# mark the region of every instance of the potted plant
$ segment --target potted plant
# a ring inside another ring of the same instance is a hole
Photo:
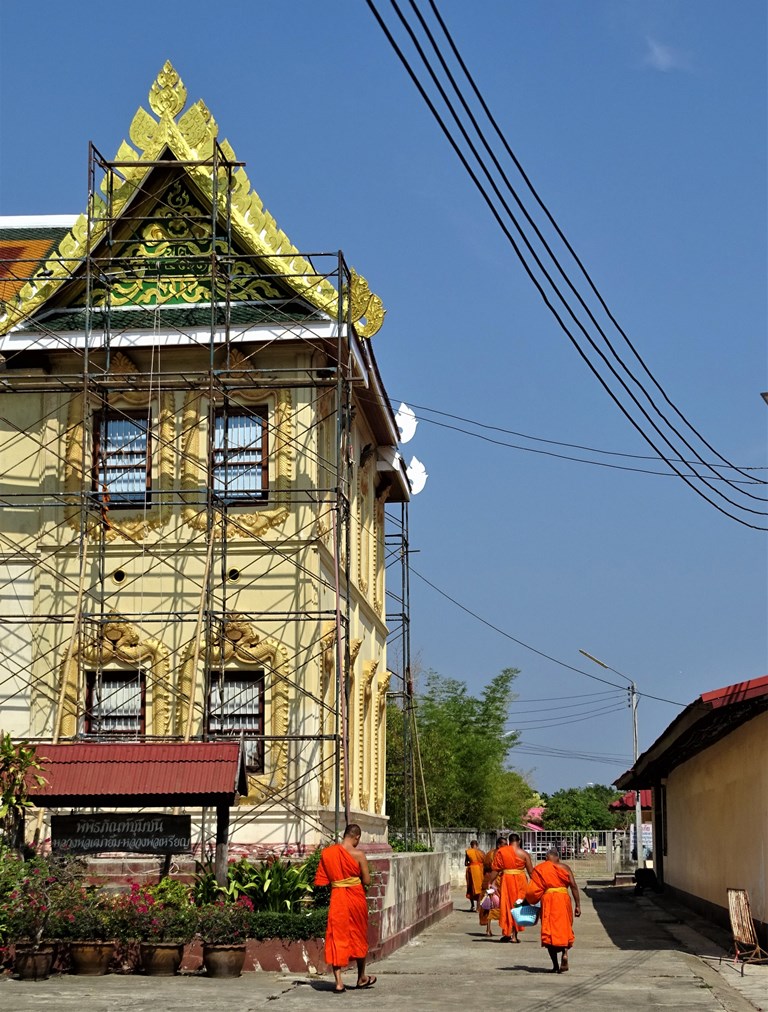
[[[134,883],[128,896],[121,898],[125,926],[124,930],[126,937],[139,942],[142,967],[147,975],[165,976],[177,973],[183,957],[184,945],[192,940],[197,926],[197,911],[190,901],[188,890],[181,883],[165,880],[170,884],[144,887]]]
[[[20,979],[29,980],[46,979],[50,973],[55,950],[50,940],[51,899],[50,894],[52,883],[44,867],[37,863],[30,863],[29,872],[5,897],[3,915],[3,940],[14,943],[14,970]]]
[[[203,942],[203,961],[207,974],[212,977],[236,977],[241,974],[245,958],[245,943],[252,904],[246,896],[234,903],[219,902],[202,906],[197,911],[197,931]]]
[[[124,919],[119,903],[110,895],[75,883],[63,891],[59,897],[55,920],[56,937],[69,943],[73,972],[85,975],[106,975],[115,951],[116,939],[124,935]]]
[[[43,979],[49,972],[54,957],[58,923],[57,918],[62,896],[70,889],[80,870],[77,862],[37,857],[25,861],[11,851],[0,854],[2,861],[0,879],[0,906],[3,922],[0,928],[0,941],[14,944],[16,972],[25,979]]]

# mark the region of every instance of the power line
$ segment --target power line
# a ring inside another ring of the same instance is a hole
[[[584,721],[624,711],[627,705],[612,703],[606,706],[593,710],[590,714],[570,717],[562,716],[549,721],[543,718],[529,721],[517,721],[508,729],[512,732],[521,728],[529,730],[547,729]]]
[[[525,206],[501,165],[458,86],[427,24],[413,0],[409,1],[439,61],[480,140],[515,201],[563,279],[600,334],[615,359],[627,375],[639,388],[655,411],[705,467],[713,470],[657,406],[643,385],[617,353],[611,342],[566,272]],[[463,137],[531,255],[573,320],[653,428],[672,450],[673,445],[651,418],[594,342],[573,311],[539,258],[512,211],[505,200],[468,134],[408,22],[395,0],[389,0],[409,35],[421,59],[442,97]],[[739,504],[708,484],[702,475],[696,477],[732,505],[752,513],[762,513]],[[747,497],[763,502],[765,498],[743,491]],[[737,491],[735,484],[723,479]],[[432,1],[432,6],[435,11],[437,6]]]
[[[615,394],[588,356],[551,301],[501,216],[499,211],[448,128],[372,1],[366,0],[368,6],[423,99],[508,240],[526,273],[555,319],[589,369],[630,423],[658,455],[697,494],[720,512],[744,526],[759,530],[768,529],[743,519],[721,506],[690,481],[658,447]],[[530,253],[551,287],[591,346],[639,409],[644,417],[670,448],[674,449],[672,443],[661,431],[580,322],[529,242],[516,218],[503,197],[463,126],[407,21],[402,14],[395,0],[389,0],[404,25],[467,143]],[[737,503],[709,483],[703,475],[696,475],[704,485],[731,505],[746,512],[763,515],[761,511]],[[694,449],[686,443],[695,455],[701,459]]]
[[[493,445],[505,447],[554,458],[587,464],[604,468],[672,478],[682,477],[699,478],[698,474],[683,475],[666,471],[661,472],[646,468],[635,467],[576,457],[566,454],[524,446],[497,439],[431,418],[422,417],[421,420],[427,423],[472,437],[489,443]],[[733,481],[721,476],[709,480],[716,480],[725,481],[729,484],[759,484],[757,480],[751,479],[743,482],[739,480]],[[611,452],[598,450],[597,452]]]
[[[461,68],[492,127],[534,198],[570,254],[608,317],[628,346],[646,374],[659,391],[666,402],[694,433],[725,465],[743,473],[742,469],[730,463],[715,450],[701,433],[696,429],[671,400],[650,370],[641,355],[608,306],[587,269],[533,184],[500,128],[485,100],[474,78],[462,57],[455,42],[440,13],[435,0],[429,0],[430,6]]]
[[[591,679],[624,691],[628,690],[627,686],[618,684],[562,661],[528,644],[492,623],[460,602],[420,573],[411,564],[409,571],[443,597],[460,609],[484,625],[520,646],[563,668],[583,675]],[[684,708],[685,704],[648,693],[638,692],[636,695]]]
[[[600,448],[537,436],[470,418],[440,409],[416,403],[410,399],[394,396],[392,400],[400,400],[405,402],[412,408],[460,421],[479,428],[515,436],[537,442],[611,456],[642,460],[659,460],[658,456],[631,453],[623,451],[613,451]],[[768,470],[767,466],[740,466],[724,465],[710,465],[716,467],[726,467],[742,471],[753,471]],[[674,462],[693,466],[692,462],[678,457]],[[419,420],[429,422],[434,420],[422,416]],[[512,445],[502,443],[499,445]]]

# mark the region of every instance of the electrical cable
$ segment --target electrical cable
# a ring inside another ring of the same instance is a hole
[[[618,354],[579,292],[570,279],[530,214],[504,171],[457,84],[429,28],[414,1],[410,0],[410,4],[427,36],[438,59],[477,134],[510,192],[562,277],[595,326],[616,360],[634,383],[639,387],[655,411],[705,467],[713,470],[657,406],[643,385]],[[414,33],[395,0],[389,0],[410,36],[425,66],[477,161],[528,248],[553,289],[593,347],[597,351],[650,423],[671,448],[671,444],[651,419],[587,334],[539,259],[499,190],[463,126],[450,100],[447,96]],[[763,502],[768,501],[763,497],[744,492],[749,498]],[[728,501],[738,507],[737,503],[723,496]],[[706,482],[702,476],[698,476],[702,481]]]
[[[611,456],[642,460],[660,460],[656,455],[638,454],[621,451],[612,451],[590,446],[536,436],[462,416],[451,412],[416,403],[408,398],[393,396],[392,400],[398,400],[406,402],[409,407],[463,422],[476,427],[515,436],[537,442]],[[768,465],[754,466],[724,465],[709,465],[716,467],[727,467],[742,471],[751,471],[768,470]],[[678,457],[673,462],[692,466],[692,462]],[[418,420],[428,422],[433,421],[423,416]],[[457,431],[470,431],[460,429]]]
[[[484,625],[525,649],[568,670],[581,674],[591,679],[621,690],[626,691],[628,687],[611,681],[562,661],[528,644],[492,623],[467,607],[436,585],[410,565],[408,570],[422,581],[461,610],[468,614]],[[637,695],[683,708],[685,704],[648,693],[638,691]]]
[[[620,357],[584,299],[563,268],[554,252],[531,216],[498,160],[455,80],[429,28],[414,1],[410,0],[410,4],[421,24],[439,61],[480,140],[509,191],[561,276],[602,337],[614,357],[624,371],[639,388],[655,411],[705,467],[712,469],[658,407],[643,385]],[[607,365],[648,420],[672,449],[671,444],[650,418],[601,353],[580,323],[541,262],[499,190],[463,126],[450,100],[447,96],[414,33],[400,9],[396,0],[389,0],[410,36],[425,66],[477,161],[539,267],[575,322]],[[765,498],[745,492],[748,497],[765,502]]]
[[[672,401],[650,370],[635,346],[610,309],[585,266],[531,181],[507,140],[485,100],[474,78],[462,57],[460,52],[440,13],[435,0],[427,0],[460,66],[491,125],[535,200],[544,213],[575,262],[608,317],[626,343],[649,378],[669,405],[708,449],[715,453],[725,465],[738,471],[743,471],[737,466],[732,464],[712,447],[707,440],[691,423]]]
[[[580,356],[598,381],[630,423],[657,454],[698,495],[724,515],[749,528],[757,530],[768,530],[764,527],[745,520],[722,507],[689,481],[657,446],[618,398],[584,351],[552,303],[524,257],[520,249],[490,197],[450,132],[372,1],[365,0],[397,55],[466,170],[472,179],[511,245],[530,280],[534,284],[542,299]],[[665,435],[661,432],[634,395],[575,316],[535,253],[531,250],[541,270],[591,345],[638,407],[646,419],[670,447],[674,449]],[[712,491],[737,508],[750,513],[763,513],[736,503],[717,489],[709,485],[708,480],[699,474],[698,479]],[[529,250],[530,245],[510,211],[508,211]],[[494,189],[498,194],[498,189],[491,180]]]
[[[558,459],[582,463],[603,468],[673,478],[682,477],[697,478],[701,476],[695,474],[683,475],[666,471],[660,472],[650,469],[610,463],[603,461],[591,460],[547,450],[523,446],[498,439],[430,418],[421,417],[421,421],[469,436],[491,444]],[[729,485],[738,484],[761,484],[757,480],[751,479],[744,481],[727,479],[723,476],[716,476],[708,480],[715,480],[726,481]]]

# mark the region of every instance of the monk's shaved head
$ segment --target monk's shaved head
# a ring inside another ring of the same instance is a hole
[[[356,838],[359,839],[362,834],[360,826],[356,824],[350,824],[345,827],[344,833],[344,837]]]
[[[560,854],[557,848],[553,847],[547,851],[547,859],[550,860],[555,859],[553,860],[559,861],[560,857]]]
[[[521,838],[517,833],[512,833],[509,837],[509,844],[516,843],[521,843]]]

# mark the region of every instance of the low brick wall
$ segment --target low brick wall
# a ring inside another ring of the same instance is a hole
[[[445,853],[393,853],[386,856],[371,855],[369,860],[375,878],[368,892],[369,906],[369,942],[371,959],[380,959],[390,954],[428,927],[452,911],[449,855]]]
[[[287,941],[279,939],[260,941],[249,938],[246,942],[246,951],[244,971],[267,971],[301,973],[323,973],[326,968],[324,956],[324,939],[310,939],[303,941]],[[202,966],[202,943],[197,940],[185,946],[182,970],[190,972],[198,971]]]

